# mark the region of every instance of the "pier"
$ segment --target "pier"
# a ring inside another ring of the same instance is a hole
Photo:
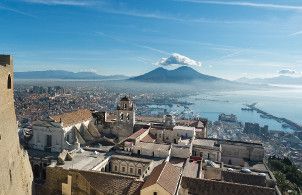
[[[294,130],[298,131],[302,131],[302,126],[290,120],[285,118],[281,118],[273,115],[262,110],[256,107],[256,103],[252,103],[254,104],[245,104],[245,106],[252,110],[256,111],[258,113],[264,118],[272,119],[278,121],[276,122],[287,124],[288,126],[289,127]]]

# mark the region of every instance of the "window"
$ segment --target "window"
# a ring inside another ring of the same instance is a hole
[[[125,172],[125,167],[122,167],[122,172]]]
[[[127,104],[124,104],[124,109],[127,109]]]
[[[130,120],[130,115],[128,113],[126,118],[128,119],[126,120]]]
[[[11,83],[12,85],[11,81],[11,77],[12,76],[8,75],[7,86],[8,89],[11,89]]]
[[[157,192],[153,192],[153,195],[157,195]]]
[[[9,170],[10,181],[12,184],[12,172],[13,171]]]
[[[115,165],[114,167],[114,171],[117,171],[117,166]]]
[[[130,168],[130,172],[132,175],[133,171],[133,168],[131,166]]]
[[[138,172],[138,174],[141,175],[141,169],[139,167]]]
[[[124,119],[124,115],[125,114],[121,113],[120,118],[122,121]]]

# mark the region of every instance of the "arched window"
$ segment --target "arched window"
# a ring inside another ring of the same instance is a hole
[[[124,119],[124,115],[125,114],[121,113],[120,118],[122,121]]]
[[[8,75],[7,86],[8,89],[11,89],[11,85],[12,85],[11,81],[11,77],[12,76]]]

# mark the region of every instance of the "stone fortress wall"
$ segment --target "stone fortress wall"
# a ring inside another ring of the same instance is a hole
[[[17,130],[17,126],[14,103],[14,93],[13,68],[12,57],[9,55],[0,55],[0,155],[2,160],[0,162],[0,195],[27,195],[32,194],[32,181],[33,179],[32,172],[27,153],[22,149],[19,142]]]

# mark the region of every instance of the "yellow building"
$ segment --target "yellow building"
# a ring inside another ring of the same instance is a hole
[[[169,162],[165,162],[154,168],[154,169],[150,175],[146,180],[144,184],[141,189],[141,195],[172,195],[177,194],[180,180],[181,172],[181,168],[174,166]]]

